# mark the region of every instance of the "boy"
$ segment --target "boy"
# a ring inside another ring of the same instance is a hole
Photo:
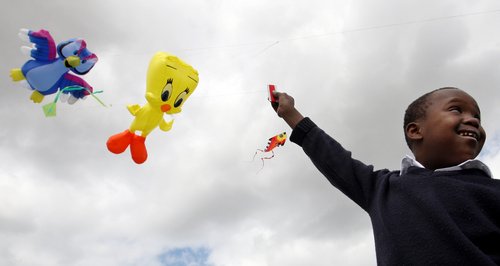
[[[456,88],[446,87],[425,94],[411,104],[405,113],[404,122],[405,137],[415,159],[408,157],[403,159],[401,171],[375,170],[370,166],[351,158],[351,153],[323,131],[308,118],[304,118],[294,106],[294,99],[285,93],[275,92],[279,104],[273,106],[279,117],[283,118],[293,130],[290,140],[301,146],[315,165],[329,181],[368,213],[372,221],[378,265],[500,265],[500,180],[493,179],[487,166],[474,158],[478,155],[485,141],[486,135],[480,123],[480,110],[474,99],[463,91]]]

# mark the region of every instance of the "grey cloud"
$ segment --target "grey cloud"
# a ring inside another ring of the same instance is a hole
[[[154,257],[171,248],[203,245],[211,250],[210,259],[215,265],[303,265],[374,265],[375,257],[370,222],[366,214],[327,182],[298,147],[289,141],[277,150],[275,158],[266,161],[261,171],[261,160],[251,161],[254,151],[266,145],[268,138],[290,128],[273,113],[266,99],[265,85],[272,83],[295,98],[297,107],[353,152],[354,156],[378,168],[398,169],[400,157],[407,153],[402,130],[402,115],[408,103],[423,93],[443,85],[455,85],[471,91],[481,105],[485,124],[493,141],[500,130],[496,121],[498,97],[498,56],[497,17],[494,12],[453,18],[453,15],[498,9],[495,1],[385,1],[374,3],[363,1],[310,1],[306,3],[229,1],[150,1],[143,3],[117,1],[89,1],[84,4],[61,1],[43,2],[25,0],[4,2],[0,8],[3,38],[0,71],[6,75],[1,79],[0,116],[0,198],[11,205],[0,205],[0,264],[32,265],[35,260],[53,265],[83,264],[94,265],[159,265]],[[19,52],[20,41],[16,35],[21,27],[49,29],[57,41],[81,36],[99,57],[98,65],[84,77],[95,89],[104,90],[99,96],[110,107],[104,108],[91,98],[71,106],[58,103],[58,116],[52,119],[43,117],[41,105],[29,102],[29,92],[8,79],[9,68],[19,67],[28,59]],[[133,164],[128,151],[119,155],[109,153],[104,145],[108,137],[127,128],[132,119],[125,106],[132,103],[144,104],[145,74],[150,57],[158,50],[174,53],[193,65],[200,72],[200,84],[169,132],[155,131],[147,137],[148,161],[142,165]]]

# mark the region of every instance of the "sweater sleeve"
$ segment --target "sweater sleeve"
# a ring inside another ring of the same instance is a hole
[[[377,187],[383,183],[383,178],[389,171],[385,169],[384,170],[374,171],[373,166],[365,164],[352,158],[351,153],[343,148],[339,143],[327,134],[308,118],[304,118],[294,129],[290,138],[291,141],[301,146],[316,167],[329,181],[333,185],[367,211],[371,204],[371,199]]]

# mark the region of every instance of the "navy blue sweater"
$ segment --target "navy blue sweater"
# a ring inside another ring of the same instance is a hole
[[[473,169],[438,172],[411,166],[405,175],[400,176],[400,171],[379,170],[375,171],[372,167],[352,158],[350,152],[344,149],[341,145],[313,123],[309,118],[304,118],[293,131],[290,140],[300,145],[315,165],[328,180],[369,214],[373,227],[378,265],[500,265],[500,180],[493,179],[480,170]]]

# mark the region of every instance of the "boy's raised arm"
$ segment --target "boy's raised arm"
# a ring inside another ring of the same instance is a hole
[[[352,158],[350,151],[344,149],[339,143],[318,127],[309,119],[304,117],[294,106],[294,98],[283,92],[275,92],[274,95],[277,99],[272,105],[278,116],[285,120],[288,125],[293,129],[290,140],[300,146],[308,156],[320,172],[336,187],[364,209],[366,210],[370,205],[372,197],[373,188],[379,181],[379,174],[387,173],[389,170],[378,171],[374,171],[373,166],[365,164]]]

